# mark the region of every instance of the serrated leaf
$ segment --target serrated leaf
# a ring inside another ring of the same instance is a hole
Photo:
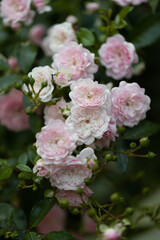
[[[22,164],[26,165],[28,160],[28,155],[25,153],[24,153],[20,155],[18,159],[18,164]]]
[[[28,44],[27,45],[23,45],[18,48],[18,55],[17,53],[18,63],[20,68],[24,73],[28,73],[36,57],[37,53],[37,48],[35,46]]]
[[[45,239],[43,240],[78,240],[78,239],[74,237],[74,236],[69,233],[62,231],[58,232],[52,232],[46,235]]]
[[[9,178],[10,177],[11,177],[13,170],[12,168],[7,167],[5,168],[1,168],[0,171],[0,180],[4,180]]]
[[[155,15],[150,15],[144,18],[133,28],[129,37],[129,39],[135,46],[137,48],[145,47],[150,45],[154,43],[159,39],[160,39],[160,14],[153,14]]]
[[[93,46],[95,42],[95,38],[93,34],[89,29],[85,28],[81,28],[77,31],[77,35],[81,43],[85,46]]]
[[[42,238],[43,237],[35,232],[29,232],[27,233],[26,233],[23,240],[41,240]]]
[[[0,91],[5,91],[14,86],[14,84],[21,81],[21,76],[17,74],[13,74],[11,75],[5,75],[5,76],[0,78]]]
[[[30,216],[30,227],[32,228],[38,225],[50,210],[53,206],[55,202],[55,199],[44,199],[40,201],[34,205],[31,211]]]
[[[40,116],[37,115],[37,114],[34,114],[30,115],[29,120],[31,132],[32,131],[35,135],[38,131],[39,133],[42,127],[42,122]]]
[[[21,171],[28,172],[32,172],[31,168],[28,166],[23,164],[19,164],[15,167]]]
[[[140,124],[130,129],[126,130],[126,131],[123,136],[124,139],[129,140],[135,140],[139,139],[143,137],[151,136],[157,133],[160,129],[160,124],[155,123],[150,121],[144,121],[140,122]]]

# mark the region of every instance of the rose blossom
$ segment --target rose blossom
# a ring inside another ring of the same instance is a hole
[[[147,95],[143,94],[145,93],[145,89],[140,87],[137,83],[126,83],[125,81],[121,81],[119,87],[115,87],[113,88],[111,93],[112,105],[112,111],[117,124],[120,126],[122,125],[130,127],[132,127],[137,124],[142,120],[146,118],[146,113],[150,108],[150,99]]]
[[[77,17],[73,15],[69,15],[66,19],[66,21],[72,24],[74,24],[78,21]]]
[[[54,206],[49,212],[43,219],[37,227],[39,233],[46,234],[53,231],[63,231],[65,228],[66,216],[66,212],[60,208],[56,203]]]
[[[120,236],[121,238],[121,233],[116,230],[112,228],[108,228],[108,230],[107,228],[103,234],[103,240],[117,240]]]
[[[19,91],[15,89],[12,89],[9,94],[1,96],[0,97],[0,106],[1,104],[0,111],[0,120],[1,124],[5,126],[9,129],[16,132],[24,130],[29,128],[29,118],[27,114],[25,112],[22,101],[23,97],[23,94]]]
[[[126,6],[130,4],[134,5],[138,5],[142,3],[149,1],[147,0],[112,0],[122,6]]]
[[[47,35],[44,39],[42,43],[42,47],[44,50],[46,54],[51,56],[60,50],[65,44],[70,42],[73,41],[77,41],[75,33],[71,23],[67,22],[62,22],[64,23],[53,25],[53,26],[49,28]]]
[[[29,33],[29,37],[32,42],[36,45],[40,45],[44,36],[44,35],[46,31],[46,30],[45,26],[41,24],[36,24],[38,25],[34,25],[31,29]]]
[[[31,0],[2,0],[0,4],[0,14],[3,19],[3,21],[4,25],[9,26],[9,24],[12,28],[16,29],[20,27],[22,22],[23,23],[27,25],[29,25],[32,21],[34,16],[34,12],[30,10]]]
[[[45,1],[46,0],[33,0],[33,3],[37,9],[38,13],[41,14],[45,12],[48,12],[52,10],[51,6],[46,6]]]
[[[137,62],[138,61],[138,57],[134,46],[132,43],[126,42],[123,36],[119,34],[117,34],[113,36],[108,38],[107,39],[106,43],[102,44],[102,45],[99,50],[100,60],[101,64],[107,68],[107,75],[112,77],[117,80],[124,78],[124,77],[129,78],[132,76],[132,64]]]
[[[56,166],[52,165],[51,176],[50,181],[52,186],[54,186],[58,188],[58,189],[69,190],[76,190],[79,188],[83,188],[85,184],[84,181],[87,178],[91,178],[92,176],[92,172],[87,166],[87,165],[82,163],[79,159],[75,157],[72,161],[73,161],[73,163],[68,165],[58,166]],[[66,162],[68,161],[66,160],[65,160]]]
[[[50,120],[47,125],[48,126],[44,126],[41,130],[41,132],[36,134],[37,142],[36,140],[37,153],[45,160],[45,164],[61,164],[66,156],[72,153],[72,152],[76,147],[77,136],[73,129],[60,120]]]
[[[102,138],[97,140],[96,142],[96,146],[98,146],[100,148],[109,147],[110,145],[111,140],[113,142],[115,141],[115,137],[118,137],[119,136],[117,131],[116,122],[112,116],[111,118],[108,126],[108,130],[104,133]]]
[[[91,53],[90,52],[90,51],[84,48],[83,48],[82,44],[79,44],[75,42],[72,42],[67,44],[62,48],[60,50],[57,54],[55,54],[53,58],[54,62],[53,61],[52,67],[58,70],[58,71],[63,68],[67,68],[67,72],[70,76],[70,81],[68,81],[68,85],[72,83],[75,80],[77,80],[81,78],[88,78],[86,77],[93,79],[93,75],[97,70],[97,66],[94,62],[94,59],[95,55]]]
[[[45,164],[45,161],[43,159],[39,159],[36,163],[36,164],[33,169],[33,173],[37,173],[37,176],[49,178],[50,176],[50,166]]]
[[[73,102],[73,104],[77,104],[82,107],[91,107],[100,106],[104,105],[106,101],[110,95],[110,91],[103,85],[93,81],[92,79],[87,78],[85,79],[80,79],[72,84],[71,87],[71,91],[69,94],[69,95]]]
[[[91,13],[93,13],[98,10],[100,6],[99,5],[99,4],[95,2],[91,2],[86,4],[86,9]]]
[[[69,205],[72,207],[79,207],[83,202],[86,203],[87,203],[89,198],[92,194],[93,193],[89,188],[85,186],[84,191],[83,189],[83,194],[81,196],[74,191],[72,190],[66,190],[68,191],[62,190],[57,190],[57,194],[56,192],[55,197],[56,197],[58,201],[62,199],[67,199],[69,201]]]
[[[68,108],[68,110],[71,103],[67,103],[64,99],[62,99],[59,101],[54,105],[49,105],[45,107],[44,112],[45,125],[47,125],[50,119],[59,119],[63,121],[64,122],[65,120],[61,111],[61,109],[63,109],[65,113],[67,111],[66,108]]]
[[[67,118],[66,123],[74,128],[78,136],[78,140],[80,144],[84,142],[87,146],[93,143],[95,138],[99,139],[103,136],[104,132],[108,130],[108,124],[110,119],[105,108],[101,107],[88,108],[84,108],[77,106],[73,106],[71,109],[71,115]]]
[[[36,67],[27,75],[35,80],[34,86],[33,84],[34,93],[30,85],[29,86],[30,91],[32,92],[32,93],[33,98],[35,96],[34,92],[37,93],[40,91],[39,95],[39,97],[42,102],[46,102],[50,101],[52,97],[52,93],[54,89],[54,87],[52,83],[52,77],[55,72],[53,69],[48,66],[43,66],[45,67]],[[41,87],[42,88],[41,84],[44,82],[47,82],[47,87],[44,87],[40,92]],[[24,84],[24,91],[28,91],[27,87]]]

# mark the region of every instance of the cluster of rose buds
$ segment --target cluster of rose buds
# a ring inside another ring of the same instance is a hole
[[[36,136],[36,143],[37,153],[40,157],[33,170],[39,176],[48,178],[52,186],[55,190],[55,195],[58,200],[65,198],[69,201],[70,206],[79,206],[87,201],[92,192],[86,185],[86,179],[91,179],[97,163],[97,158],[93,149],[97,146],[101,148],[110,146],[110,142],[113,142],[118,137],[117,126],[122,126],[133,127],[146,117],[146,113],[150,108],[150,98],[145,94],[145,90],[136,83],[127,83],[123,80],[118,87],[112,87],[108,85],[100,84],[93,80],[98,68],[94,61],[95,55],[85,48],[76,42],[74,31],[70,23],[65,22],[52,27],[51,33],[57,37],[50,40],[48,35],[49,46],[52,51],[53,61],[52,66],[35,67],[28,75],[32,83],[24,84],[23,91],[38,102],[45,104],[44,113],[45,125]],[[120,71],[124,77],[130,71],[131,65],[137,58],[134,46],[130,43],[125,42],[124,38],[120,35],[116,35],[108,39],[106,45],[101,47],[100,54],[102,55],[109,52],[106,59],[102,56],[103,62],[106,60],[107,64],[109,71],[116,74]],[[67,86],[71,87],[69,94],[70,101],[68,102],[63,98],[56,98],[56,91]],[[81,189],[81,194],[78,194],[79,189]],[[101,51],[104,46],[105,50]],[[70,31],[65,30],[70,28]]]

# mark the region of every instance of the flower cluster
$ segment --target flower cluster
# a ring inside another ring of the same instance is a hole
[[[65,23],[53,26],[53,36],[56,32],[56,38],[49,47],[52,48],[53,61],[52,67],[46,66],[35,68],[27,75],[33,79],[33,83],[28,85],[24,84],[23,89],[27,94],[29,90],[33,98],[38,97],[38,101],[45,104],[44,113],[45,125],[36,136],[36,143],[37,153],[40,157],[33,170],[39,176],[47,178],[56,191],[55,195],[58,200],[64,198],[69,201],[70,206],[79,206],[87,201],[92,192],[85,184],[85,179],[90,179],[97,164],[97,158],[92,147],[97,147],[101,148],[110,146],[110,142],[114,142],[118,136],[117,127],[122,125],[130,127],[137,125],[140,121],[146,117],[146,113],[150,107],[150,98],[144,93],[144,89],[140,88],[138,84],[122,81],[118,87],[111,87],[94,81],[94,74],[98,68],[94,61],[94,55],[80,44],[73,40],[75,35],[70,24],[65,22]],[[107,53],[106,58],[107,66],[110,72],[116,75],[121,74],[121,78],[131,71],[131,64],[136,61],[137,56],[133,45],[125,42],[124,38],[119,35],[107,39],[107,45],[112,42],[113,46],[107,46],[104,51],[102,44],[100,52],[102,58],[103,54]],[[71,87],[68,98],[72,101],[68,102],[63,98],[58,98],[55,92],[67,86]],[[77,192],[78,188],[82,190],[81,197]],[[67,26],[71,32],[66,31]]]

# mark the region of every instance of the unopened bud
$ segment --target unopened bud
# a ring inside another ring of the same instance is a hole
[[[135,142],[131,142],[133,143],[130,143],[130,147],[131,149],[135,149],[137,146]]]
[[[16,82],[15,85],[14,85],[17,90],[21,90],[22,86],[23,85],[19,82]]]
[[[148,147],[148,146],[150,142],[148,138],[149,137],[144,137],[140,139],[140,146],[143,147]]]
[[[148,154],[146,156],[147,158],[152,159],[156,157],[156,154],[152,152],[148,152]]]
[[[82,195],[83,193],[83,189],[79,188],[76,190],[77,194]]]
[[[135,210],[131,207],[129,207],[125,209],[124,214],[127,215],[131,215],[133,212]]]
[[[123,201],[123,197],[118,193],[116,192],[117,193],[113,193],[110,197],[110,201],[113,203],[119,203]]]
[[[31,115],[32,113],[32,108],[30,107],[28,107],[25,109],[26,113],[26,114]]]
[[[123,126],[119,126],[118,129],[118,133],[121,134],[125,132],[126,128]]]
[[[72,214],[77,215],[81,212],[76,208],[75,207],[72,211]]]
[[[47,198],[53,198],[54,196],[54,191],[49,189],[47,189],[44,194],[44,197]]]
[[[84,181],[86,185],[89,185],[91,183],[91,179],[87,178],[84,180]]]
[[[97,160],[93,159],[89,159],[87,163],[88,168],[89,168],[94,171],[94,170],[98,169],[98,164]]]
[[[92,218],[96,216],[96,210],[93,208],[92,208],[88,210],[88,216]]]
[[[41,83],[41,88],[43,88],[47,87],[48,83],[47,81]]]
[[[28,76],[23,76],[22,81],[24,82],[22,83],[29,84],[30,80],[30,77]]]
[[[67,199],[63,198],[64,199],[60,199],[58,202],[60,206],[60,207],[65,209],[69,207],[69,201]]]
[[[30,83],[32,86],[35,82],[34,78],[30,77]]]

